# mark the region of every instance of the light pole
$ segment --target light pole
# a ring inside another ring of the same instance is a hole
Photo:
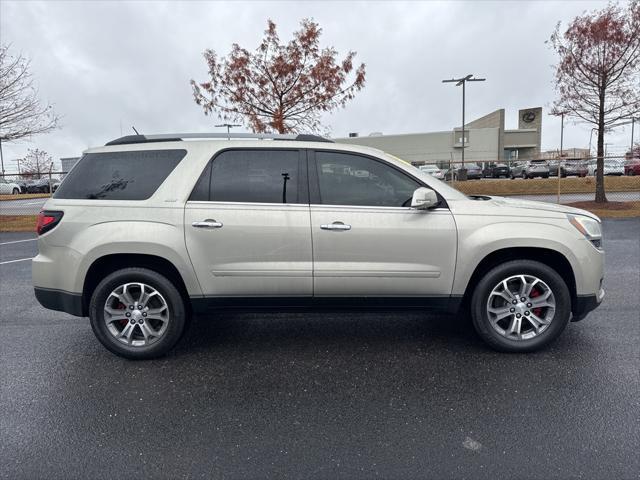
[[[228,140],[230,140],[230,128],[235,127],[239,127],[243,125],[236,124],[222,123],[224,124],[215,125],[215,127],[226,127],[227,129]]]
[[[487,79],[481,78],[472,78],[474,74],[469,74],[464,77],[445,80],[442,80],[443,83],[456,83],[456,87],[462,85],[462,144],[461,163],[461,167],[458,173],[458,180],[467,180],[465,164],[465,99],[466,91],[465,93],[466,82],[477,82],[484,81]],[[453,172],[452,177],[453,179]]]
[[[635,121],[635,117],[632,117],[631,120],[631,141],[630,150],[631,158],[633,158],[634,140],[634,131]]]
[[[565,111],[557,111],[553,110],[550,114],[554,116],[560,116],[561,118],[561,127],[560,148],[560,152],[559,156],[561,161],[563,154],[563,145],[564,123],[564,116],[569,112]],[[589,144],[591,145],[591,135]],[[592,134],[594,129],[593,128],[591,132]]]
[[[0,137],[0,174],[4,175],[5,170],[4,169],[4,163],[2,147],[2,140]]]
[[[557,203],[560,204],[561,188],[562,165],[563,153],[563,146],[564,124],[564,117],[567,111],[552,111],[551,114],[552,115],[561,117],[561,126],[560,149],[559,156],[557,164],[557,176],[558,180],[557,185]]]
[[[563,155],[563,142],[564,122],[564,117],[566,112],[564,111],[560,113],[561,119],[561,129],[560,148],[560,158],[562,161]]]
[[[595,128],[594,126],[590,131],[589,148],[589,158],[591,158],[591,154],[592,136],[593,132],[597,130],[596,126]]]

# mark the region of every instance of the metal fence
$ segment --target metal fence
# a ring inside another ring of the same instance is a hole
[[[462,165],[450,160],[439,161],[431,163],[439,169],[434,171],[430,166],[415,165],[445,181],[455,188],[469,195],[510,196],[531,200],[567,204],[582,204],[595,200],[597,165],[597,158],[580,158],[582,159],[504,161],[486,160],[465,162],[465,175],[462,171]],[[603,171],[606,196],[610,202],[640,202],[640,159],[630,159],[618,156],[610,156],[603,159],[604,167]]]
[[[26,230],[35,228],[35,217],[41,209],[47,199],[55,191],[67,172],[45,172],[30,174],[8,174],[0,175],[0,231]]]

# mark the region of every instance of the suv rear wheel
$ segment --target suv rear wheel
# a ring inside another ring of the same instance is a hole
[[[570,319],[571,309],[570,293],[566,284],[556,271],[544,264],[529,260],[515,260],[496,266],[483,277],[476,287],[471,300],[471,309],[473,324],[480,337],[494,349],[509,352],[528,352],[537,350],[549,344],[561,334]]]
[[[183,299],[176,287],[166,277],[152,270],[141,268],[126,268],[112,273],[99,283],[92,295],[90,305],[90,323],[97,338],[108,350],[120,356],[131,359],[147,359],[164,355],[174,346],[183,333],[186,322],[186,311]]]

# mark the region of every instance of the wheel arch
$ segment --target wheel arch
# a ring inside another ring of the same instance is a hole
[[[575,274],[570,262],[562,253],[552,249],[540,247],[509,247],[495,250],[484,257],[476,266],[467,284],[463,297],[462,305],[465,307],[469,306],[470,299],[476,286],[482,277],[490,270],[496,266],[508,261],[517,260],[530,260],[539,262],[544,264],[556,271],[565,281],[571,296],[572,311],[575,307],[577,302],[577,291]]]
[[[82,308],[84,317],[88,315],[89,305],[93,292],[103,278],[111,273],[121,269],[133,267],[146,268],[164,276],[173,283],[180,293],[184,301],[185,306],[190,314],[191,307],[189,296],[184,280],[179,271],[173,263],[162,257],[148,254],[128,253],[115,253],[102,256],[94,260],[87,271],[84,281],[82,292]]]

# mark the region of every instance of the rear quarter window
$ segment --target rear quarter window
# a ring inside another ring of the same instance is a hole
[[[85,154],[66,177],[52,197],[60,199],[119,200],[145,200],[152,196],[161,184],[186,155],[186,150],[156,150],[140,151],[93,153]]]

